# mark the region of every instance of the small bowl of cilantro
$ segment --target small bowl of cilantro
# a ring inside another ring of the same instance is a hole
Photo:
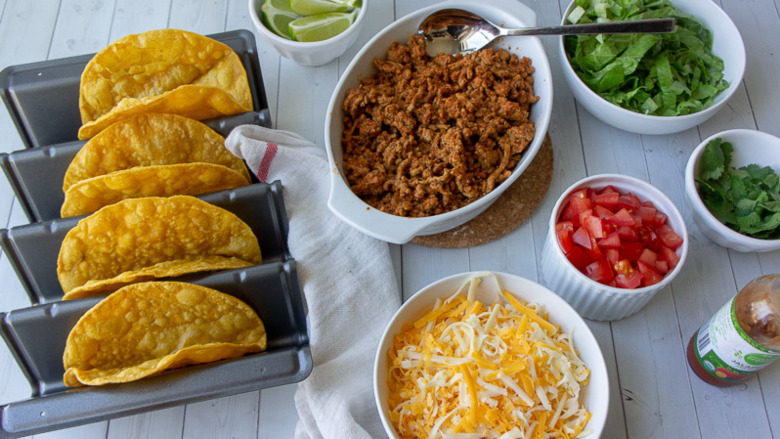
[[[711,240],[722,246],[743,252],[766,252],[780,249],[780,149],[780,138],[760,131],[743,129],[735,129],[718,133],[704,140],[693,152],[689,159],[685,173],[685,192],[697,226]]]
[[[728,100],[742,81],[746,63],[745,47],[738,29],[726,13],[712,0],[574,0],[564,12],[562,24],[581,24],[593,22],[635,20],[653,18],[675,17],[675,32],[667,34],[579,35],[559,37],[559,57],[566,82],[579,103],[595,116],[608,124],[627,131],[643,134],[668,134],[682,131],[700,124],[715,114]]]

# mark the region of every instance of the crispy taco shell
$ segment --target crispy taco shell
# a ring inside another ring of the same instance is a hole
[[[125,284],[151,278],[164,278],[190,273],[240,267],[261,262],[261,253],[257,238],[249,226],[231,212],[190,196],[150,197],[129,199],[105,207],[83,219],[65,235],[58,257],[57,275],[66,299],[113,290]]]
[[[264,324],[253,309],[237,298],[210,288],[179,282],[146,282],[126,286],[106,297],[82,316],[68,335],[63,356],[64,374],[63,380],[67,386],[98,385],[129,382],[160,373],[168,369],[238,357],[247,353],[266,350],[267,336]]]
[[[174,29],[161,29],[127,36],[116,41],[97,53],[88,63],[81,76],[79,102],[82,125],[78,133],[79,139],[89,139],[117,120],[144,113],[173,113],[199,120],[251,111],[253,104],[246,72],[237,54],[228,46],[210,38],[191,32]]]

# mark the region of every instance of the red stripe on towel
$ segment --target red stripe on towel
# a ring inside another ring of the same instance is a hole
[[[273,143],[269,142],[262,160],[260,164],[256,175],[259,181],[265,183],[267,179],[271,164],[278,150],[278,145]]]

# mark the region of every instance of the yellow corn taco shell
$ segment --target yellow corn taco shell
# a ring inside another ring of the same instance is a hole
[[[88,63],[81,77],[79,103],[82,125],[78,133],[79,139],[89,139],[112,123],[130,116],[152,112],[178,114],[198,120],[250,111],[254,108],[246,72],[236,53],[225,44],[195,33],[174,29],[162,29],[127,36],[114,42],[96,54]]]
[[[80,286],[72,289],[62,296],[65,301],[114,291],[121,287],[135,283],[175,277],[193,273],[234,269],[250,266],[252,263],[236,257],[210,256],[205,256],[195,260],[177,260],[162,262],[150,266],[124,272],[109,279],[91,280]]]
[[[58,257],[58,278],[67,299],[113,290],[126,284],[152,278],[162,278],[197,272],[241,267],[262,262],[258,240],[249,226],[231,212],[190,196],[169,197],[149,197],[129,199],[107,206],[84,218],[64,236]]]
[[[148,113],[124,119],[111,125],[97,135],[86,142],[70,163],[63,179],[63,192],[78,181],[134,167],[199,162],[219,164],[230,168],[243,175],[248,185],[252,181],[244,161],[233,155],[224,145],[224,138],[206,125],[196,120],[172,114],[158,113]]]
[[[129,382],[160,373],[166,370],[194,364],[199,364],[238,357],[247,353],[266,350],[267,337],[264,324],[252,308],[237,298],[210,288],[179,282],[144,282],[123,287],[105,298],[83,315],[68,335],[63,356],[64,383],[69,386],[94,385]]]
[[[221,165],[199,162],[168,165],[137,167],[106,174],[80,181],[68,188],[61,210],[61,217],[78,216],[92,213],[103,207],[125,199],[154,196],[197,195],[247,185],[246,179],[236,171]]]

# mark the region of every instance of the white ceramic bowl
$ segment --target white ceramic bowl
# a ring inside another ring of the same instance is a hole
[[[531,162],[541,146],[548,128],[553,104],[551,72],[547,57],[540,41],[535,37],[508,38],[495,45],[531,59],[535,71],[534,80],[535,93],[541,99],[532,106],[530,118],[535,122],[536,134],[511,176],[494,190],[469,205],[447,213],[421,218],[408,218],[388,214],[371,207],[360,199],[351,191],[342,174],[342,153],[341,140],[343,129],[341,104],[347,90],[357,86],[360,80],[373,74],[372,60],[376,57],[385,57],[387,50],[393,41],[406,42],[417,30],[420,22],[433,11],[451,7],[463,8],[510,27],[515,26],[534,25],[536,20],[534,11],[516,0],[494,0],[490,2],[475,2],[463,0],[456,0],[441,3],[417,11],[398,20],[379,32],[356,55],[342,76],[331,98],[325,120],[325,142],[331,171],[331,189],[327,205],[332,212],[353,227],[373,237],[396,244],[406,243],[416,236],[440,233],[465,223],[486,209],[515,181]]]
[[[549,221],[548,232],[542,252],[541,271],[547,287],[554,291],[569,303],[585,318],[601,321],[609,321],[625,318],[637,312],[651,300],[657,292],[668,286],[681,270],[685,262],[688,250],[688,235],[686,226],[679,211],[671,200],[659,190],[645,181],[633,177],[616,174],[602,174],[588,177],[573,184],[558,199],[554,207]],[[651,200],[657,209],[668,216],[667,224],[683,239],[683,244],[675,251],[680,258],[678,265],[667,273],[659,283],[649,286],[633,289],[613,287],[594,281],[578,270],[566,257],[558,242],[555,230],[555,225],[568,201],[569,194],[584,187],[591,187],[597,190],[611,184],[621,193],[632,192],[642,201]]]
[[[699,197],[695,180],[700,170],[699,160],[706,145],[712,140],[720,138],[725,142],[730,142],[734,148],[731,166],[738,168],[750,164],[757,164],[773,168],[776,172],[780,172],[780,139],[772,135],[759,131],[743,129],[735,129],[717,133],[704,140],[692,153],[688,161],[685,172],[685,191],[687,200],[693,214],[694,221],[701,231],[711,240],[722,246],[742,252],[766,252],[780,249],[780,239],[759,239],[744,235],[728,227],[711,214]]]
[[[515,275],[503,273],[493,273],[497,278],[502,288],[525,302],[541,304],[548,313],[550,322],[559,325],[562,333],[572,332],[573,342],[581,359],[589,366],[591,373],[588,385],[584,388],[581,396],[586,409],[593,415],[585,429],[593,432],[588,437],[599,438],[603,430],[607,418],[609,398],[609,385],[606,366],[599,346],[593,334],[585,322],[574,309],[554,293],[538,283]],[[389,437],[395,439],[399,437],[389,418],[387,378],[387,355],[392,343],[394,335],[399,333],[404,323],[415,321],[432,308],[437,298],[447,299],[475,272],[450,275],[423,288],[403,304],[390,321],[383,334],[376,353],[374,367],[374,390],[375,400],[382,422]],[[496,303],[492,299],[497,293],[495,282],[486,278],[480,283],[475,296],[484,303]]]
[[[312,42],[301,42],[285,39],[275,34],[263,24],[261,9],[264,0],[248,0],[249,14],[259,34],[281,55],[303,66],[320,66],[331,62],[343,54],[355,41],[365,21],[370,0],[361,0],[361,6],[353,23],[343,32],[327,40]]]
[[[731,19],[717,4],[710,0],[671,0],[675,7],[698,18],[713,34],[713,45],[712,52],[724,61],[724,78],[729,82],[729,87],[718,95],[711,106],[699,112],[687,115],[675,116],[659,116],[645,115],[622,108],[606,100],[593,91],[579,78],[569,62],[563,44],[564,38],[560,37],[558,42],[559,58],[564,78],[572,93],[580,104],[596,117],[608,124],[626,131],[643,134],[668,134],[682,131],[701,124],[720,110],[737,89],[743,78],[746,62],[745,47],[739,31]],[[564,13],[562,23],[567,24],[566,18],[576,5],[573,1]]]

